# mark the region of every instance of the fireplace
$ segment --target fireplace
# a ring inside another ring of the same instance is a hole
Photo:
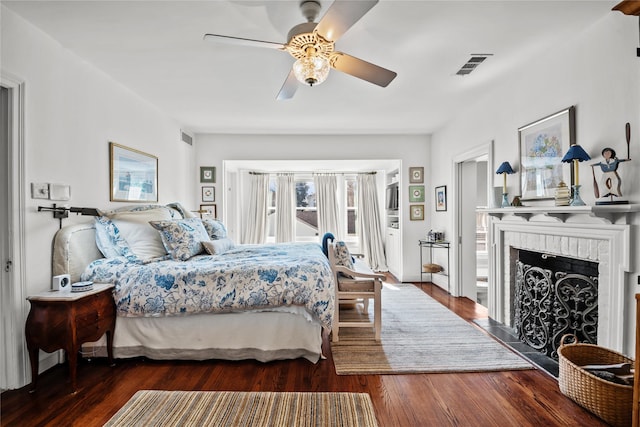
[[[512,249],[511,253],[515,260],[515,270],[513,294],[512,323],[518,338],[530,347],[558,361],[557,351],[564,334],[574,334],[580,342],[597,344],[598,306],[598,263],[584,260],[525,250]]]
[[[517,295],[515,282],[518,271],[518,254],[522,251],[536,252],[557,259],[561,257],[592,263],[590,272],[583,274],[596,285],[597,319],[593,336],[597,344],[624,353],[625,331],[624,313],[625,309],[625,291],[626,273],[630,271],[630,227],[626,211],[618,207],[607,207],[608,211],[601,211],[599,207],[586,207],[578,208],[527,208],[507,208],[486,210],[493,219],[491,229],[491,249],[490,282],[488,300],[489,317],[512,328],[516,326],[515,320]],[[523,334],[534,334],[524,330]],[[542,316],[547,316],[543,310]]]

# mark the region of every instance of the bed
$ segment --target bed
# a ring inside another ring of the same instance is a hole
[[[113,342],[114,358],[146,357],[153,359],[182,359],[191,360],[224,359],[229,360],[252,359],[264,362],[285,359],[304,358],[314,363],[322,358],[322,332],[331,329],[334,299],[333,275],[327,259],[319,244],[227,245],[228,237],[216,239],[207,226],[207,252],[193,239],[167,233],[167,229],[179,224],[198,225],[200,218],[184,218],[171,209],[169,218],[164,207],[150,207],[121,208],[107,213],[93,222],[66,226],[59,231],[54,239],[53,274],[70,274],[72,282],[88,280],[115,284],[114,297],[117,309],[116,329]],[[110,236],[109,244],[115,243],[116,253],[105,247],[104,230],[105,221],[112,226],[117,223],[119,231],[128,231],[128,236]],[[106,356],[106,339],[83,346],[83,356]],[[133,228],[128,229],[122,218],[128,220],[137,215]],[[175,248],[189,246],[191,254],[186,256]],[[155,214],[152,209],[162,212],[161,218],[149,221]],[[158,234],[165,253],[158,253]],[[116,247],[123,244],[130,249],[123,252]],[[155,243],[148,245],[149,238],[156,239]],[[139,229],[144,229],[144,233],[136,235]],[[150,221],[155,228],[148,227]]]

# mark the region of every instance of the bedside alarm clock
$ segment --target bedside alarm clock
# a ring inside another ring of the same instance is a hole
[[[71,282],[69,273],[61,275],[53,276],[52,281],[52,290],[56,291],[65,292],[71,292]]]

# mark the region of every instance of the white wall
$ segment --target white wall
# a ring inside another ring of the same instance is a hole
[[[62,203],[72,206],[105,208],[125,205],[109,202],[109,155],[108,142],[111,141],[155,155],[159,158],[159,203],[179,202],[195,207],[192,189],[196,180],[193,148],[180,141],[179,124],[90,64],[79,58],[44,33],[3,6],[1,12],[1,65],[3,73],[9,73],[25,82],[25,188],[14,189],[25,193],[26,259],[26,294],[49,290],[51,281],[51,243],[59,224],[50,213],[37,213],[37,205],[50,205],[53,201],[31,199],[29,184],[35,182],[67,184],[71,186],[71,201]],[[63,224],[92,220],[92,218],[72,215]]]
[[[442,129],[432,136],[431,159],[439,159],[431,163],[431,177],[442,177],[450,187],[453,183],[453,157],[494,139],[495,164],[487,166],[494,171],[502,161],[508,161],[519,171],[518,128],[569,106],[576,105],[576,140],[595,161],[599,161],[601,148],[612,146],[621,158],[626,157],[624,125],[630,121],[632,129],[631,154],[633,161],[620,165],[620,171],[623,182],[623,192],[632,202],[640,203],[640,91],[640,58],[635,56],[638,42],[638,19],[614,11],[590,27],[585,29],[554,49],[542,52],[492,90],[476,103],[463,110]],[[634,317],[634,293],[640,291],[636,284],[640,259],[639,214],[632,214],[635,262],[627,276],[628,304],[626,316],[628,328],[624,331],[627,353],[633,354],[635,324]],[[595,199],[588,165],[583,163],[581,167],[582,198],[589,205],[594,204]],[[434,226],[452,232],[454,219],[449,210],[447,214],[435,216]],[[511,196],[519,193],[519,175],[509,175],[508,180],[508,191]],[[501,177],[494,174],[494,186],[501,186]]]
[[[417,242],[419,238],[424,238],[430,227],[430,219],[427,214],[425,221],[410,221],[408,206],[408,168],[415,166],[428,166],[429,137],[425,135],[238,135],[216,134],[197,134],[195,140],[198,166],[216,166],[218,170],[222,170],[223,160],[333,160],[338,161],[378,159],[397,159],[402,161],[402,188],[403,213],[402,224],[403,246],[403,276],[399,280],[410,281],[418,281],[420,276],[420,262]],[[432,203],[433,189],[427,178],[425,182],[426,192],[426,211],[428,212]],[[224,210],[223,183],[217,185],[216,194],[219,212]],[[198,185],[195,192],[200,192]]]

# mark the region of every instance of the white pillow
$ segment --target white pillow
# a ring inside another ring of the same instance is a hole
[[[201,242],[205,249],[208,254],[212,255],[216,255],[221,254],[235,247],[235,243],[229,238],[224,238],[220,239],[203,241]]]
[[[130,249],[139,259],[144,260],[160,257],[167,255],[167,251],[164,246],[159,232],[148,223],[151,221],[170,220],[172,218],[170,210],[165,207],[159,207],[161,208],[136,211],[127,211],[114,213],[109,216],[120,232],[120,234],[126,241]]]

